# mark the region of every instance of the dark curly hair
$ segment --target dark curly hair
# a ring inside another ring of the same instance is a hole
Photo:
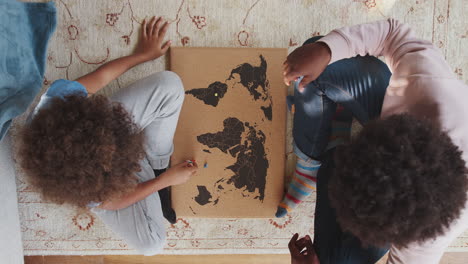
[[[17,159],[29,182],[42,194],[45,199],[61,204],[66,203],[83,207],[92,202],[100,202],[109,200],[133,190],[138,182],[134,173],[140,170],[139,161],[144,157],[143,142],[143,135],[132,121],[127,111],[119,103],[113,103],[104,96],[98,95],[91,97],[72,95],[64,99],[54,98],[48,106],[38,112],[31,121],[19,129],[17,136]]]
[[[404,247],[411,242],[421,242],[444,233],[446,227],[458,218],[466,203],[468,183],[467,171],[459,149],[452,142],[446,133],[429,121],[418,119],[407,114],[401,114],[368,123],[358,135],[347,145],[336,150],[335,158],[336,170],[329,183],[329,198],[336,211],[338,222],[343,229],[357,236],[364,244],[382,246],[394,245]]]

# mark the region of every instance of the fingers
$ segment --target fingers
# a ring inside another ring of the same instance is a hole
[[[195,173],[198,169],[198,164],[194,162],[190,164],[192,165],[190,166],[189,167],[191,172],[193,173],[195,170]]]
[[[163,39],[167,31],[170,24],[169,22],[164,20],[162,17],[158,17],[154,16],[148,23],[144,18],[142,28],[143,32],[143,36],[147,37],[148,36],[158,36],[162,39]]]
[[[298,247],[298,250],[301,250],[306,247],[306,244],[307,242],[305,237],[298,239],[295,243],[297,249]]]
[[[292,70],[292,66],[289,63],[287,59],[283,64],[283,69],[284,83],[289,86],[291,81],[295,81],[300,75],[299,73],[295,72]]]
[[[187,160],[174,166],[175,167],[193,167],[198,168],[198,165],[195,160]]]
[[[290,64],[288,60],[286,60],[283,64],[283,79],[285,84],[289,86],[291,81],[295,81],[297,78],[301,76],[301,74],[300,73],[295,71],[293,67],[294,66]]]
[[[302,92],[304,91],[305,86],[314,80],[315,79],[311,77],[313,76],[308,75],[306,76],[304,76],[304,77],[299,84],[299,91]]]
[[[193,166],[194,163],[192,161],[188,160],[186,161],[185,161],[174,166],[175,167],[189,167]]]
[[[162,17],[158,17],[158,18],[152,30],[152,33],[151,34],[155,36],[158,36],[161,25],[163,22],[164,21]]]
[[[148,36],[148,38],[151,34],[153,22],[155,22],[156,18],[157,17],[154,17],[150,19],[146,24],[146,36]]]
[[[285,84],[289,86],[291,81],[295,81],[299,76],[300,78],[300,74],[296,72],[289,71],[284,73],[284,77],[283,79]]]
[[[288,73],[290,72],[290,65],[288,64],[284,64],[283,67],[283,76],[284,76]]]
[[[314,252],[315,252],[314,250],[313,243],[309,235],[306,235],[305,238],[304,242],[305,241],[304,245],[307,249],[307,250],[309,253],[313,251]]]
[[[145,39],[147,36],[147,26],[146,17],[143,21],[142,26],[142,34]]]
[[[161,40],[163,40],[168,29],[170,24],[169,23],[167,20],[162,26],[160,30],[158,28],[159,32],[157,34],[161,42],[163,41]],[[161,21],[163,21],[162,18]]]
[[[288,247],[291,254],[291,255],[296,256],[300,254],[300,252],[296,246],[296,242],[299,236],[299,235],[297,232],[291,239],[289,243],[288,242]]]
[[[153,17],[149,22],[147,26],[147,36],[149,37],[151,36],[153,32],[154,26],[159,18],[158,18],[155,16],[153,16]]]

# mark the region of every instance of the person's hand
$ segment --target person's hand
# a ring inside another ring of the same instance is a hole
[[[142,25],[140,37],[138,42],[137,47],[134,53],[136,55],[142,56],[146,61],[153,60],[165,54],[171,45],[171,41],[166,41],[163,45],[164,38],[170,24],[161,17],[157,18],[153,17],[148,23],[145,18]]]
[[[291,256],[291,264],[319,264],[319,261],[314,249],[311,239],[308,235],[298,240],[299,235],[296,233],[290,241],[288,245]]]
[[[167,186],[177,185],[182,184],[186,182],[194,175],[195,175],[198,170],[198,167],[196,163],[192,163],[187,161],[182,163],[181,163],[174,166],[170,168],[165,172],[158,177],[164,178],[163,179]]]
[[[304,76],[299,85],[299,91],[303,91],[305,85],[318,78],[319,75],[325,70],[331,59],[331,52],[327,44],[320,42],[317,42],[308,44],[298,48],[289,55],[283,65],[284,83],[289,86],[291,81],[296,81],[300,76]]]

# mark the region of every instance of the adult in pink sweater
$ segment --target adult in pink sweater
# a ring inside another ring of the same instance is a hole
[[[468,227],[468,204],[467,200],[468,182],[466,165],[468,161],[468,94],[468,87],[456,78],[441,52],[429,42],[416,37],[408,26],[390,18],[389,20],[336,29],[316,42],[302,46],[289,55],[285,63],[284,78],[286,83],[299,80],[298,90],[303,92],[317,87],[312,85],[324,71],[340,60],[360,56],[383,56],[392,74],[384,96],[379,118],[366,123],[362,131],[347,144],[320,156],[323,168],[328,156],[335,155],[327,161],[334,161],[333,174],[321,177],[320,169],[318,173],[318,196],[317,207],[320,207],[320,188],[330,200],[329,222],[338,222],[333,230],[328,227],[317,226],[323,216],[316,215],[316,234],[313,242],[307,237],[297,240],[298,236],[293,237],[290,246],[293,263],[372,263],[376,260],[364,255],[369,248],[378,248],[380,253],[390,248],[388,263],[438,263],[446,247]],[[357,92],[352,96],[366,96]],[[327,183],[321,188],[320,180]]]

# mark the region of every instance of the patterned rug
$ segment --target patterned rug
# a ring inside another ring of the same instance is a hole
[[[44,82],[44,90],[53,81],[60,78],[74,79],[91,71],[101,64],[120,56],[129,54],[135,45],[141,20],[148,16],[161,15],[173,22],[168,34],[176,46],[249,47],[289,47],[290,52],[311,36],[322,35],[337,27],[393,17],[410,24],[414,27],[418,35],[435,43],[442,50],[457,76],[466,82],[468,69],[467,51],[468,43],[468,22],[465,18],[468,8],[465,0],[259,0],[173,0],[105,0],[97,1],[75,0],[55,0],[58,11],[58,27],[49,49],[48,67]],[[298,207],[294,213],[282,219],[179,219],[175,225],[168,227],[168,242],[163,254],[287,254],[287,241],[296,232],[313,235],[313,218],[315,195]],[[25,255],[67,255],[134,254],[132,250],[90,213],[44,202],[33,192],[18,174],[19,206]],[[138,79],[166,68],[165,60],[161,59],[134,68],[109,85],[103,93],[109,94]],[[451,245],[448,251],[468,251],[468,231]],[[288,171],[292,169],[293,159],[291,152],[291,121],[288,125],[288,145],[287,149]]]

